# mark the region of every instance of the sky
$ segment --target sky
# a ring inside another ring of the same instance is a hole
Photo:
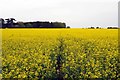
[[[33,21],[44,21],[57,22],[55,21],[61,22],[65,22],[67,25],[68,26],[75,28],[84,27],[89,27],[93,26],[96,27],[98,26],[103,27],[114,26],[118,26],[118,3],[120,0],[0,0],[0,18],[14,18],[18,21],[28,21],[26,22]]]

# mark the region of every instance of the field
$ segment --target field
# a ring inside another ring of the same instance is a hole
[[[118,71],[119,67],[118,63],[119,59],[118,54],[118,30],[116,29],[64,29],[3,29],[2,32],[2,77],[5,78],[34,78],[47,79],[45,80],[52,79],[70,79],[91,78],[116,78],[120,76]]]

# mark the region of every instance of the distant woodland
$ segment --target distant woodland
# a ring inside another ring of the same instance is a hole
[[[66,26],[66,23],[62,22],[54,22],[44,21],[40,21],[26,22],[19,21],[17,22],[14,18],[10,18],[6,19],[0,18],[0,28],[70,28],[70,26]],[[100,27],[89,27],[86,29],[103,29]],[[107,29],[118,29],[118,27],[107,27]]]
[[[70,26],[66,27],[66,23],[60,22],[50,22],[46,21],[44,22],[40,21],[28,22],[15,22],[17,21],[13,18],[11,18],[5,19],[1,18],[0,21],[0,27],[3,28],[71,28],[69,27]]]

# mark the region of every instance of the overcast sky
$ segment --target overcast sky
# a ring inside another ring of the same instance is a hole
[[[105,27],[110,26],[118,26],[118,1],[120,0],[0,0],[0,18],[14,18],[18,21],[53,21],[64,22],[68,25],[74,28],[75,27],[80,27],[97,26]]]

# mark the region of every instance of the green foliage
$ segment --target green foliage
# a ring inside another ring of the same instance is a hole
[[[57,22],[53,22],[53,26],[57,28],[57,27],[60,28],[66,28],[66,24],[65,23]]]

